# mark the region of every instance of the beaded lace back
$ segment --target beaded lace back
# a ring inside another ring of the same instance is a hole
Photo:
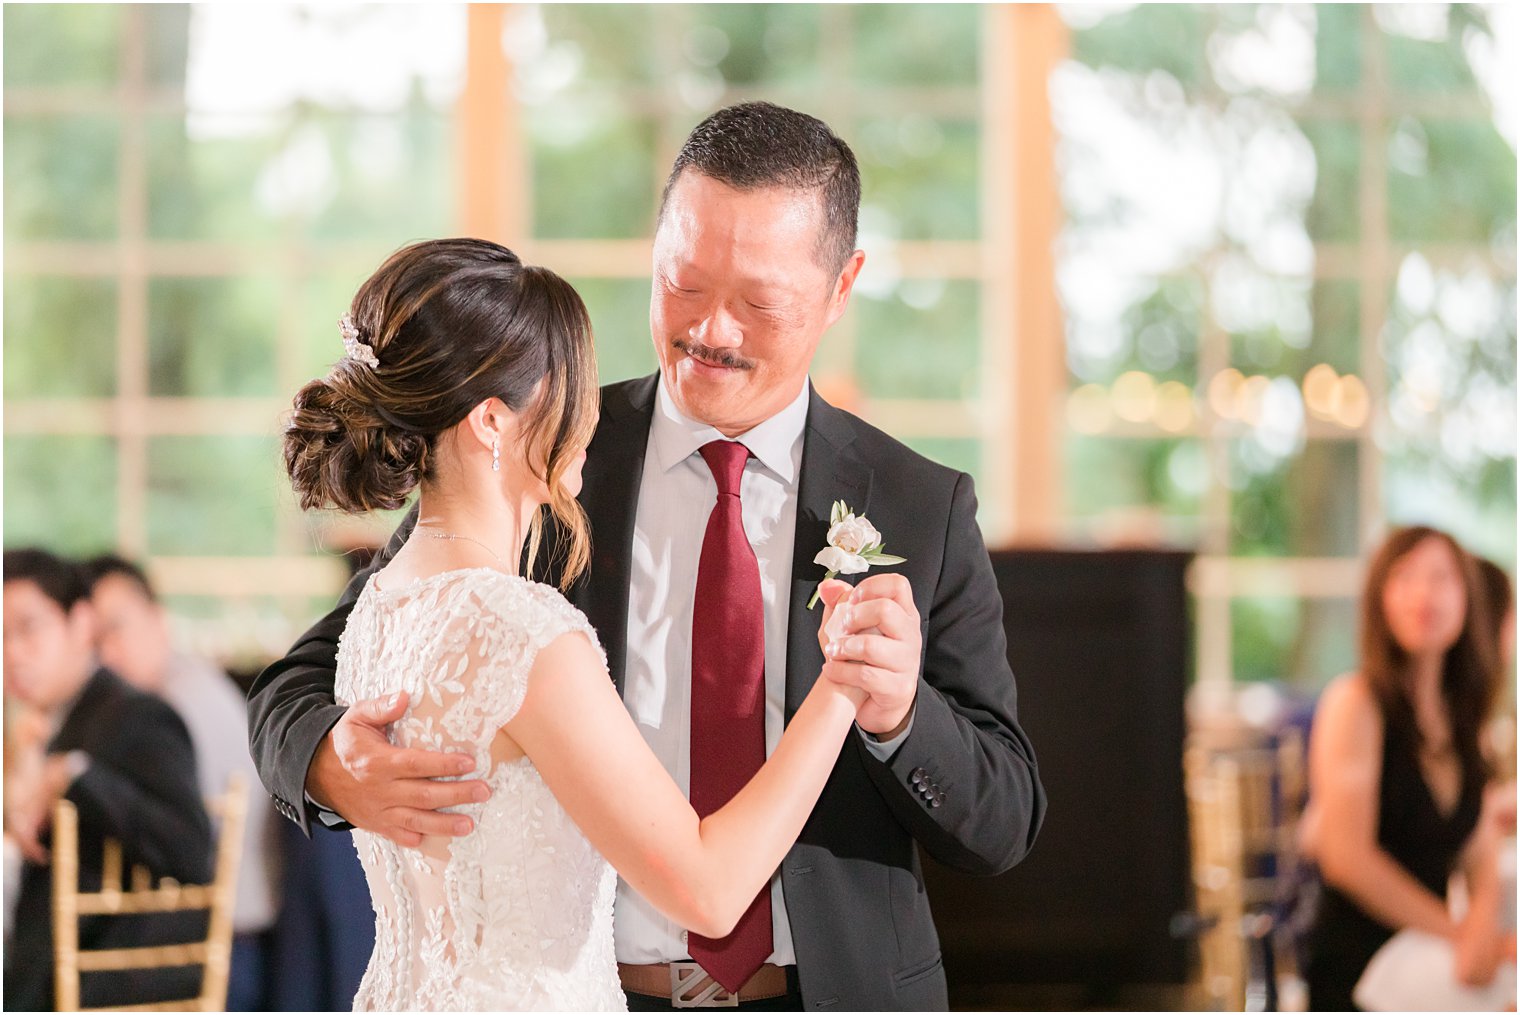
[[[342,705],[407,690],[410,709],[390,730],[396,745],[473,753],[477,763],[471,778],[483,778],[493,791],[490,801],[454,808],[475,820],[472,833],[458,838],[428,837],[420,849],[403,848],[382,837],[356,830],[353,837],[367,877],[376,916],[376,945],[354,1003],[355,1010],[623,1010],[626,1003],[618,982],[613,943],[614,872],[564,811],[527,757],[506,760],[492,751],[498,732],[520,709],[536,653],[563,633],[580,631],[600,649],[590,624],[555,589],[487,568],[445,572],[396,590],[381,590],[372,578],[354,607],[338,648],[336,691]]]

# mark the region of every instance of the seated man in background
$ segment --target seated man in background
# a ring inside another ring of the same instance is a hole
[[[95,619],[84,579],[75,566],[41,550],[13,550],[3,554],[4,683],[8,692],[43,715],[50,735],[17,763],[31,778],[6,786],[5,827],[25,853],[12,937],[5,952],[4,1007],[8,1010],[52,1010],[54,998],[50,827],[55,801],[65,797],[78,809],[80,888],[91,891],[100,888],[103,842],[108,837],[121,842],[125,866],[143,864],[155,878],[172,877],[186,883],[210,881],[212,873],[211,828],[196,782],[194,752],[183,721],[161,700],[138,691],[98,665],[95,656]],[[80,1001],[88,1006],[148,1003],[191,997],[200,989],[200,967],[86,975]],[[204,914],[91,917],[80,920],[79,941],[84,948],[124,947],[190,940],[205,926]]]
[[[188,728],[194,748],[203,798],[223,794],[233,774],[242,774],[249,796],[234,917],[235,932],[227,1004],[232,1011],[265,1010],[269,936],[279,909],[279,846],[272,805],[259,780],[246,743],[246,701],[229,676],[211,662],[174,651],[168,617],[142,569],[120,557],[108,555],[91,560],[85,567],[98,626],[98,647],[101,664],[137,688],[160,697],[175,710]]]

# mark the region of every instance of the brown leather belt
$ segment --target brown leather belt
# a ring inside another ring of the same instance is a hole
[[[788,991],[786,967],[765,963],[735,994],[730,994],[693,961],[642,965],[618,964],[620,980],[625,991],[651,997],[668,998],[674,1008],[735,1007],[739,1002],[769,999],[784,996]]]

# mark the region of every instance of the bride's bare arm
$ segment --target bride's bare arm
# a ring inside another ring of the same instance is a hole
[[[504,730],[529,756],[561,804],[592,843],[638,892],[682,927],[711,938],[727,935],[796,840],[832,769],[864,693],[821,677],[791,720],[774,753],[748,785],[721,809],[702,820],[643,740],[615,690],[600,657],[582,633],[563,634],[541,650],[532,669],[524,704]]]

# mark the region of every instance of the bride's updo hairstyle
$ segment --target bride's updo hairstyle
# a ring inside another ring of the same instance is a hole
[[[347,350],[325,377],[307,383],[297,395],[283,441],[284,463],[303,509],[334,507],[347,513],[398,508],[422,481],[432,478],[439,435],[457,425],[481,402],[496,396],[520,417],[526,463],[549,488],[549,507],[564,533],[561,586],[565,588],[585,569],[589,556],[588,524],[581,508],[559,481],[593,434],[599,399],[589,317],[575,289],[547,268],[524,265],[510,249],[476,238],[417,242],[394,253],[359,289],[342,324]],[[542,511],[532,517],[527,558],[531,570],[542,536]]]

